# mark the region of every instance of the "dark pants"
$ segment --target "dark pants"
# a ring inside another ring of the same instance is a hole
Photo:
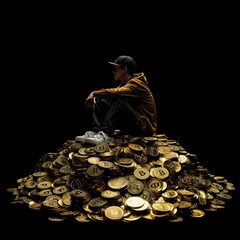
[[[107,100],[102,98],[95,97],[96,103],[93,108],[93,127],[92,131],[96,132],[101,131],[105,132],[108,136],[112,137],[115,129],[119,129],[122,134],[141,135],[141,122],[140,118],[136,112],[133,108],[127,101],[127,100],[121,97],[115,98],[111,100]]]

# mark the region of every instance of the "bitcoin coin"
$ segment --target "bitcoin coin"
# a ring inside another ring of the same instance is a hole
[[[128,188],[128,192],[133,195],[135,195],[139,194],[143,191],[144,187],[144,185],[141,181],[135,180],[131,182],[129,187]]]
[[[108,190],[104,190],[101,194],[102,197],[105,198],[109,199],[118,197],[120,194],[120,192],[115,190],[115,191],[107,189]]]
[[[88,160],[89,163],[92,164],[99,164],[97,163],[101,161],[101,158],[99,157],[89,157]]]
[[[125,188],[127,186],[128,182],[128,180],[126,178],[122,177],[119,177],[115,178],[109,179],[108,184],[109,187],[113,189],[119,190]]]
[[[159,153],[162,154],[162,155],[167,153],[171,151],[171,148],[166,146],[161,146],[157,148]]]
[[[148,170],[149,169],[143,168],[137,168],[136,170],[135,168],[134,175],[137,179],[143,180],[147,180],[145,179],[149,178],[150,174]]]
[[[133,160],[129,158],[120,158],[117,160],[120,164],[127,165],[134,163],[133,162]]]
[[[131,197],[126,200],[126,205],[131,208],[138,208],[143,206],[144,204],[144,200],[142,198],[138,197]]]
[[[160,179],[156,178],[154,178],[150,179],[147,183],[147,188],[153,192],[155,193],[159,193],[162,189],[163,187],[163,183]]]
[[[36,186],[40,189],[47,189],[51,187],[52,183],[53,182],[48,181],[44,181],[42,182],[41,182]]]
[[[147,210],[150,210],[150,205],[148,201],[144,200],[144,202],[143,206],[138,208],[134,208],[134,211],[141,212],[143,212]]]
[[[56,194],[63,194],[68,191],[68,188],[64,185],[62,186],[60,186],[53,189],[53,193]]]
[[[135,144],[129,144],[128,147],[132,150],[136,152],[142,152],[143,151],[143,147],[141,145]]]
[[[105,215],[108,219],[113,220],[121,220],[123,217],[124,213],[123,209],[117,206],[111,206],[105,209]]]
[[[176,191],[172,190],[167,190],[166,192],[162,193],[162,195],[164,198],[171,199],[175,198],[179,195],[178,194]]]
[[[166,168],[162,167],[156,167],[158,168],[154,168],[153,171],[153,176],[156,177],[160,179],[164,179],[168,177],[169,176],[169,172]]]
[[[104,171],[105,170],[99,167],[97,166],[99,165],[93,165],[91,166],[87,169],[87,171],[88,175],[92,177],[98,177],[102,175]]]
[[[201,210],[197,209],[193,209],[191,212],[190,216],[196,218],[202,217],[206,214]]]
[[[102,207],[107,203],[107,200],[106,200],[101,197],[95,197],[97,198],[92,198],[94,199],[90,200],[89,205],[89,207],[97,208]]]
[[[136,154],[135,152],[134,157],[134,158],[138,163],[143,164],[141,163],[146,163],[148,159],[147,156],[148,155],[142,154]]]
[[[107,151],[109,149],[109,145],[105,142],[101,142],[97,144],[95,148],[95,151],[99,153],[103,153]]]
[[[99,163],[98,161],[98,166],[102,168],[107,168],[105,169],[110,168],[111,168],[115,165],[111,162],[107,161],[100,161]]]
[[[215,195],[219,197],[219,198],[228,199],[232,199],[232,196],[228,194],[220,193]]]
[[[152,209],[155,210],[153,211],[158,213],[169,212],[171,210],[171,206],[169,204],[165,203],[156,202],[158,203],[153,203],[152,205]]]

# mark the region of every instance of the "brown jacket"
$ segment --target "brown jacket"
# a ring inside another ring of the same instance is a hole
[[[115,88],[104,89],[93,92],[95,96],[105,98],[120,97],[127,97],[131,105],[137,112],[141,119],[142,127],[142,135],[152,135],[156,133],[157,125],[157,116],[155,102],[152,94],[148,86],[148,83],[144,73],[134,74],[134,77],[130,80],[123,86],[120,85],[119,87]]]

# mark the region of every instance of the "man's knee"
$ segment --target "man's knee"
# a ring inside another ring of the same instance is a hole
[[[96,101],[95,107],[98,109],[108,108],[110,105],[110,101],[107,100],[99,97],[95,97],[95,103]]]

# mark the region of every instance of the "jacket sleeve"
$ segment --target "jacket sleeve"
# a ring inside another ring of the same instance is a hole
[[[105,89],[103,89],[96,91],[92,92],[94,93],[94,96],[105,98],[109,98],[121,96],[124,97],[133,97],[138,98],[139,96],[138,92],[136,88],[135,84],[129,83],[128,82],[125,86],[121,87]]]

